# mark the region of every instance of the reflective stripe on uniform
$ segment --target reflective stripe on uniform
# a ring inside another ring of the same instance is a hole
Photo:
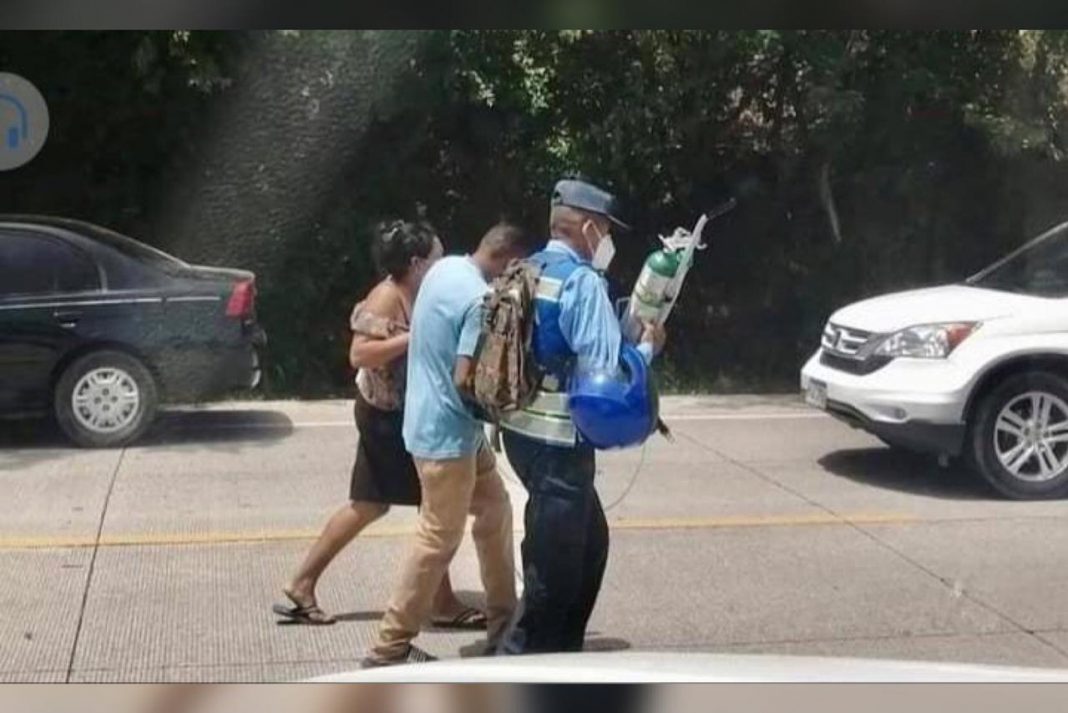
[[[577,432],[570,418],[536,413],[528,410],[508,412],[502,417],[501,426],[506,429],[539,441],[561,446],[574,446],[577,441]]]
[[[562,280],[545,277],[539,277],[537,285],[536,298],[552,302],[558,302],[562,290],[563,282]]]
[[[525,410],[534,412],[559,418],[570,418],[569,412],[567,406],[567,394],[541,391],[537,393],[536,397],[532,402]]]
[[[571,448],[577,443],[578,437],[567,406],[567,394],[557,391],[560,379],[555,376],[547,376],[532,402],[524,409],[503,414],[500,425],[508,430],[542,442]],[[558,319],[560,309],[559,304],[565,281],[578,263],[566,255],[541,256],[543,272],[538,279],[535,298],[539,304],[535,311],[536,342],[545,353],[539,355],[551,363],[567,358],[569,350],[565,339],[554,322]],[[539,365],[546,369],[549,364],[541,364],[539,359]],[[555,275],[550,277],[545,272]]]

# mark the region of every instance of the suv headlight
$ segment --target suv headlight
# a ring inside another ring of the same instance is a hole
[[[944,359],[962,342],[979,328],[980,323],[944,323],[942,324],[919,325],[907,328],[889,336],[878,346],[874,353],[879,356]]]

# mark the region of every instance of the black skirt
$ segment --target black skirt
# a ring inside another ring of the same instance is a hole
[[[417,472],[411,457],[406,450],[402,435],[403,411],[384,411],[369,404],[357,388],[354,410],[356,424],[359,436],[356,458],[353,468],[350,489],[350,498],[355,501],[364,501],[389,504],[418,506],[421,501],[421,490]]]

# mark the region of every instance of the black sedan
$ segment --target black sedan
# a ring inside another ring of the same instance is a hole
[[[90,447],[123,446],[137,439],[151,423],[161,401],[197,401],[240,388],[256,388],[261,378],[259,351],[266,341],[255,315],[256,276],[247,271],[194,266],[134,240],[98,226],[61,218],[0,215],[0,413],[6,416],[52,412],[61,428],[77,444]]]

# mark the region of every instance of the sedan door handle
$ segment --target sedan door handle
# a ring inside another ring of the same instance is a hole
[[[83,312],[74,310],[67,310],[65,311],[55,311],[53,314],[54,319],[58,322],[61,327],[67,329],[72,329],[76,327]]]

